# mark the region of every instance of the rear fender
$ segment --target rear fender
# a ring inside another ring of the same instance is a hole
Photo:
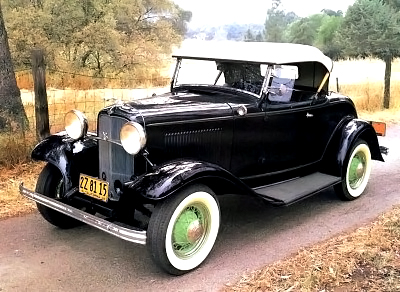
[[[86,139],[74,141],[65,134],[59,134],[50,136],[41,141],[33,150],[31,155],[32,159],[50,163],[57,167],[63,175],[65,190],[69,190],[78,183],[80,172],[93,176],[98,176],[98,150],[97,141],[92,139]]]
[[[323,171],[331,175],[342,176],[343,165],[351,148],[358,139],[361,139],[367,142],[371,152],[371,158],[374,160],[384,161],[384,160],[380,151],[379,145],[376,133],[373,127],[366,121],[358,119],[353,119],[343,123],[343,126],[338,129],[331,140],[324,157],[322,165]]]
[[[138,194],[143,197],[152,201],[166,198],[188,184],[194,182],[198,183],[200,182],[205,184],[218,194],[223,191],[234,190],[241,192],[253,193],[242,181],[226,170],[214,164],[204,162],[185,160],[180,160],[171,162],[158,166],[151,172],[143,175],[131,182],[125,183],[124,188],[124,192]]]

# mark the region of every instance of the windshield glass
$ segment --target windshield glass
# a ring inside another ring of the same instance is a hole
[[[234,62],[223,62],[198,60],[182,59],[181,67],[175,81],[175,86],[186,85],[202,85],[221,86],[239,89],[254,93],[258,95],[260,94],[264,78],[261,73],[260,64],[250,64]]]

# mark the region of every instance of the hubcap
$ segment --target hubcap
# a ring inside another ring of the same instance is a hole
[[[178,217],[173,228],[172,235],[172,244],[174,251],[177,256],[181,258],[185,258],[189,257],[195,253],[202,245],[206,238],[209,229],[207,213],[204,209],[199,206],[190,206],[185,209]]]
[[[357,189],[361,184],[364,178],[366,170],[366,159],[365,155],[361,152],[360,152],[355,155],[354,156],[351,162],[349,172],[349,184],[352,189]]]

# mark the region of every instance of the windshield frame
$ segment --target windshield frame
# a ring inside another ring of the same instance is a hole
[[[192,87],[194,88],[199,87],[203,88],[225,89],[228,91],[236,91],[241,93],[245,93],[256,97],[259,99],[261,99],[264,93],[267,92],[266,87],[268,84],[268,74],[262,77],[261,83],[259,91],[257,89],[257,93],[247,90],[230,86],[220,85],[216,84],[224,73],[222,69],[216,70],[217,74],[216,78],[214,80],[213,84],[189,83],[185,83],[179,84],[178,81],[180,70],[182,67],[183,60],[194,60],[190,58],[177,57],[174,72],[171,81],[171,92],[175,92],[178,88],[188,88]],[[260,75],[261,73],[261,65],[266,65],[268,68],[267,73],[272,71],[273,65],[269,64],[261,63],[246,62],[230,61],[228,60],[223,63],[235,64],[252,65],[260,65]],[[201,59],[194,59],[200,61],[208,61],[215,62],[217,66],[220,62],[219,60]]]

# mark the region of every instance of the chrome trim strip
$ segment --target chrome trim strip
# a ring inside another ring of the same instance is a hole
[[[87,136],[87,138],[95,140],[99,140],[108,142],[121,146],[123,145],[118,141],[110,139],[106,139],[96,136]]]
[[[183,120],[167,122],[163,122],[148,124],[147,127],[156,126],[164,126],[169,125],[194,123],[201,122],[213,121],[224,120],[233,120],[233,116],[231,115],[223,117],[208,118],[196,119],[191,120],[187,120],[181,121]]]
[[[43,205],[53,209],[59,212],[85,223],[103,231],[127,241],[145,245],[147,236],[145,230],[134,230],[120,226],[80,210],[58,201],[32,191],[24,187],[22,182],[19,187],[20,193],[24,196]]]

